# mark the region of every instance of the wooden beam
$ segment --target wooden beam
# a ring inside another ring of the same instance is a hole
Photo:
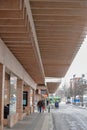
[[[39,48],[38,43],[37,37],[35,29],[35,27],[33,19],[30,5],[30,1],[29,0],[25,0],[25,4],[28,16],[31,28],[34,40],[33,44],[34,52],[35,50],[35,55],[37,59],[40,69],[42,73],[42,77],[45,78],[44,70],[42,62]]]

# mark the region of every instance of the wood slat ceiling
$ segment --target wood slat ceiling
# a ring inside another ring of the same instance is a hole
[[[1,38],[16,57],[35,81],[39,84],[44,83],[44,72],[46,77],[63,77],[66,73],[74,57],[79,49],[84,38],[86,34],[87,28],[87,0],[28,0],[4,0],[0,0],[0,38]],[[37,49],[35,46],[35,40],[33,36],[30,21],[28,14],[29,13],[24,4],[25,1],[30,2],[31,9],[34,22],[40,51],[43,65],[44,69],[43,73],[40,62],[38,56]]]
[[[44,83],[44,76],[41,70],[40,65],[38,60],[36,51],[35,50],[35,42],[33,37],[31,28],[29,20],[28,13],[26,9],[26,7],[24,3],[24,0],[0,0],[0,37],[16,57],[26,70],[36,83]]]
[[[86,18],[87,12],[87,0],[30,0],[31,8],[35,25],[38,41],[40,49],[41,55],[46,77],[63,77],[66,73],[72,61],[80,47],[82,42],[83,41],[86,34],[87,28],[87,16]]]
[[[51,83],[47,83],[47,87],[50,94],[52,93],[56,93],[55,92],[59,86],[61,84],[59,83],[55,83],[49,82]]]
[[[87,20],[86,16],[87,12],[87,1],[85,0],[86,1],[77,0],[79,1],[73,0],[61,0],[41,0],[43,1],[37,0],[29,0],[32,2],[30,2],[34,20],[35,25],[38,39],[40,49],[43,63],[45,72],[45,75],[48,77],[63,77],[65,74],[72,61],[82,42],[85,36],[86,31],[87,29],[85,28],[87,24]]]

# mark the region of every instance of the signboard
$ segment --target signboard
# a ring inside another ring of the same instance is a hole
[[[17,100],[16,93],[17,89],[16,91],[17,87],[17,77],[11,74],[10,79],[10,114],[16,113],[16,104]]]

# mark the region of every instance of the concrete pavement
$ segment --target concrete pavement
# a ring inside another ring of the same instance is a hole
[[[34,113],[28,116],[24,117],[24,119],[20,121],[12,128],[6,128],[5,126],[4,130],[53,130],[52,127],[53,129],[52,122],[52,118],[51,113],[44,112],[46,113]]]

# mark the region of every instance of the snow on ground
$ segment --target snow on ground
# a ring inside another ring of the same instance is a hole
[[[67,105],[63,103],[61,103],[59,109],[57,109],[51,110],[53,119],[54,130],[87,130],[87,109],[84,109],[72,106],[67,104]]]

